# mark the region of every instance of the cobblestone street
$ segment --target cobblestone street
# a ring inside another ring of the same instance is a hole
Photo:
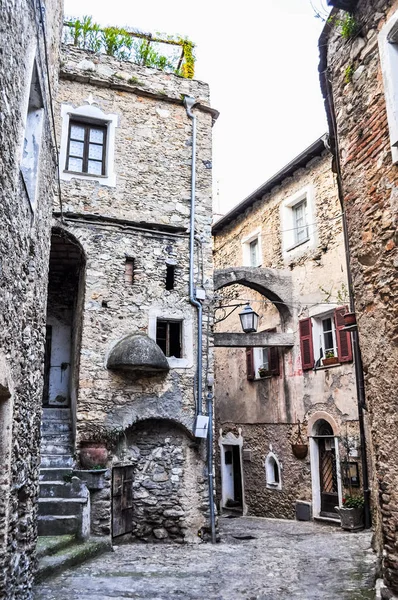
[[[352,600],[373,599],[375,559],[370,547],[371,532],[348,533],[334,527],[309,523],[249,518],[231,519],[222,518],[220,522],[222,541],[215,546],[208,544],[190,545],[140,544],[117,546],[115,552],[107,553],[36,587],[35,600],[104,600],[129,598],[143,600],[195,600],[204,599],[231,600],[319,600]]]

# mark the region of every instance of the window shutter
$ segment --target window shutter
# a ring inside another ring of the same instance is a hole
[[[247,379],[250,380],[254,380],[255,376],[254,365],[254,355],[253,348],[247,348],[246,351],[246,359]]]
[[[351,362],[353,359],[352,349],[351,336],[350,332],[343,329],[345,325],[343,315],[348,311],[348,307],[339,307],[335,309],[334,315],[336,331],[337,345],[339,362],[343,363],[346,362]]]
[[[278,348],[276,347],[270,347],[268,350],[269,369],[272,375],[274,375],[279,376],[280,372],[279,359],[279,355]]]
[[[312,323],[310,318],[299,320],[300,341],[301,357],[302,363],[302,367],[303,371],[312,369],[314,365],[314,356],[312,334]]]

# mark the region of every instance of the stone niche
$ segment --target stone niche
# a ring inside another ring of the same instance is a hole
[[[133,485],[132,537],[137,541],[160,541],[181,543],[199,541],[198,532],[205,524],[205,507],[206,485],[203,472],[203,464],[197,444],[189,437],[185,431],[173,422],[153,419],[149,419],[136,424],[126,432],[126,447],[122,463],[134,466]]]

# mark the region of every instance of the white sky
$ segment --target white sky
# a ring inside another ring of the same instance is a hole
[[[243,199],[326,131],[326,120],[318,81],[318,39],[323,23],[315,17],[309,0],[249,0],[237,2],[233,0],[203,0],[196,2],[173,0],[128,1],[124,0],[65,0],[65,15],[73,16],[91,15],[101,25],[127,25],[147,31],[186,35],[196,44],[196,66],[195,77],[210,84],[212,104],[221,114],[213,129],[213,178],[219,193],[221,211],[225,212]]]

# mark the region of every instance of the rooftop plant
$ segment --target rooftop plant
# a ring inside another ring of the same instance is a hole
[[[158,34],[154,35],[126,28],[112,27],[101,27],[93,21],[91,16],[84,16],[81,20],[77,18],[71,18],[64,22],[64,43],[96,53],[104,53],[119,59],[133,62],[146,67],[155,68],[191,79],[194,77],[195,56],[193,42],[180,36],[169,36]]]

